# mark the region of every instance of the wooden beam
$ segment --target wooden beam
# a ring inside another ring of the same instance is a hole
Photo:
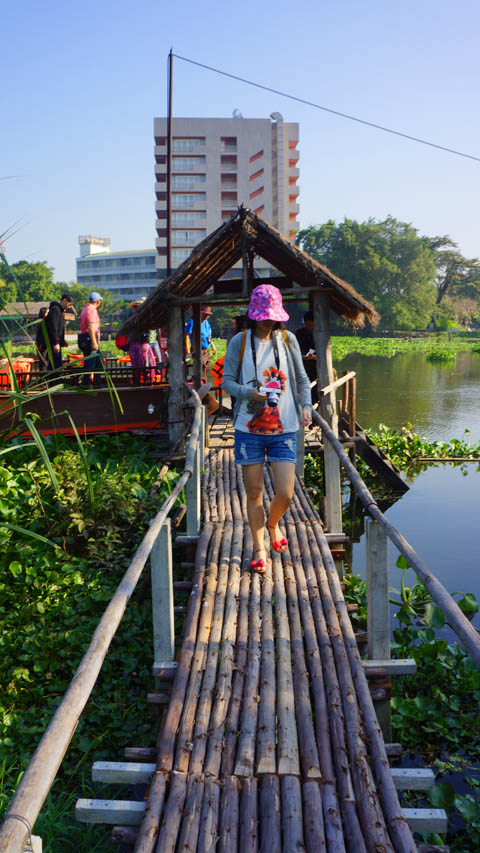
[[[362,664],[366,670],[373,668],[385,668],[390,675],[411,674],[415,674],[417,666],[415,660],[411,659],[383,659],[379,660],[362,660]]]
[[[230,295],[220,296],[213,295],[207,291],[205,294],[198,296],[189,296],[181,297],[174,293],[168,298],[168,306],[180,306],[187,307],[196,303],[205,303],[208,298],[209,305],[220,304],[232,304],[232,300],[247,304],[250,297],[243,297],[240,283],[238,291]],[[333,288],[315,285],[309,286],[300,285],[295,287],[282,290],[282,297],[297,297],[301,294],[306,294],[305,301],[306,301],[308,294],[327,294],[333,292]],[[266,283],[271,281],[269,278]],[[255,279],[255,284],[257,283],[257,279]]]
[[[146,802],[101,800],[93,799],[79,799],[76,804],[75,809],[75,816],[78,821],[84,823],[130,825],[139,825],[143,818],[146,807]]]
[[[448,820],[446,812],[442,809],[425,809],[403,808],[403,814],[409,826],[412,831],[424,834],[429,833],[435,833],[442,834],[447,831]]]
[[[391,773],[395,786],[399,790],[426,790],[432,788],[435,782],[435,776],[432,770],[428,768],[392,768]]]
[[[168,406],[169,424],[169,439],[170,447],[178,449],[183,452],[185,424],[183,409],[184,355],[184,332],[181,308],[177,306],[170,306],[168,313],[168,324],[169,370],[169,382],[170,390]]]
[[[355,371],[350,371],[345,374],[339,379],[331,383],[325,387],[320,389],[319,395],[325,396],[339,387],[350,381],[350,379],[356,376]]]
[[[156,770],[156,763],[126,762],[114,762],[96,761],[92,767],[92,781],[113,784],[148,784],[153,774]]]

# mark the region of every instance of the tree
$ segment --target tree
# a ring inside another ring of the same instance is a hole
[[[54,269],[48,266],[46,261],[33,263],[22,260],[9,266],[4,262],[0,262],[0,279],[4,279],[8,284],[17,281],[16,290],[16,301],[49,301],[59,297],[61,286],[54,283],[53,275]]]
[[[331,269],[333,273],[350,283],[365,297],[374,303],[381,316],[381,327],[385,329],[409,329],[425,328],[432,317],[436,300],[434,252],[428,238],[419,236],[417,230],[410,224],[398,221],[389,216],[384,221],[377,221],[371,218],[363,223],[347,219],[338,224],[332,220],[320,226],[311,226],[299,232],[297,242],[301,248]]]
[[[447,295],[451,300],[466,299],[480,300],[480,261],[476,259],[466,259],[458,250],[458,245],[447,236],[431,238],[429,242],[434,254],[434,258],[437,271],[435,284],[437,289],[436,305],[439,306]]]

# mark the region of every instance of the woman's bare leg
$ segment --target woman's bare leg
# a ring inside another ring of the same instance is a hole
[[[257,464],[247,465],[242,466],[247,499],[247,515],[252,534],[254,554],[256,559],[265,559],[265,544],[264,540],[265,532],[264,528],[265,522],[263,503],[264,479],[264,466],[262,462]]]
[[[295,463],[287,461],[285,462],[272,462],[271,466],[273,474],[274,484],[274,496],[271,502],[269,517],[267,523],[268,528],[273,541],[280,541],[283,536],[278,525],[279,521],[290,505],[294,491],[295,479]],[[287,546],[285,544],[279,552],[283,553]]]

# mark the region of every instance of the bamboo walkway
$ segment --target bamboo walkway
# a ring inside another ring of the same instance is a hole
[[[204,524],[197,548],[194,581],[178,665],[168,707],[157,742],[157,770],[152,779],[145,813],[136,844],[135,851],[258,851],[327,851],[331,853],[370,851],[412,853],[417,849],[400,806],[337,573],[318,515],[299,481],[283,526],[290,545],[283,556],[274,553],[263,578],[248,570],[253,551],[246,513],[244,482],[230,449],[211,449],[206,458],[202,492]],[[271,473],[265,470],[265,509],[272,495]]]

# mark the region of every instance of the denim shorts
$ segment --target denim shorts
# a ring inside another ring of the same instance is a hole
[[[296,463],[297,432],[293,432],[271,435],[244,432],[239,430],[235,430],[235,463],[241,465],[250,465],[263,463],[266,455],[268,462],[281,462],[286,461]]]

